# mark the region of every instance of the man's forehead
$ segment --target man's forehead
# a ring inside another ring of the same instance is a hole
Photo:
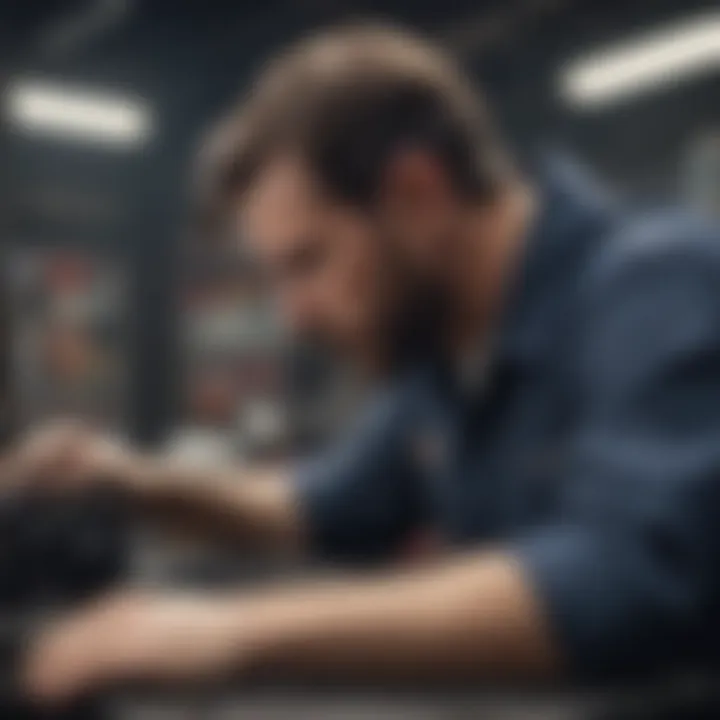
[[[318,187],[307,167],[300,159],[293,156],[282,156],[267,163],[258,174],[255,180],[244,195],[240,208],[242,224],[246,233],[255,237],[286,237],[294,234],[317,221],[318,214],[327,207]]]

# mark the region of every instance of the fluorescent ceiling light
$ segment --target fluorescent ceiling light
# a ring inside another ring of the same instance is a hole
[[[106,92],[98,92],[35,81],[18,81],[8,87],[5,93],[5,110],[8,120],[18,129],[26,133],[41,134],[80,142],[121,147],[127,147],[139,145],[148,139],[152,130],[152,120],[148,108],[140,101],[127,97]]]
[[[720,12],[714,12],[681,21],[635,38],[591,53],[568,64],[560,74],[560,92],[569,103],[581,107],[598,107],[634,95],[672,84],[713,68],[720,68]]]

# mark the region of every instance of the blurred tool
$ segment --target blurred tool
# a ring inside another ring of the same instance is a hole
[[[0,716],[5,720],[97,720],[104,716],[101,706],[92,703],[58,713],[39,712],[28,706],[13,685],[28,638],[47,614],[65,606],[80,603],[112,586],[125,576],[128,560],[127,534],[121,504],[112,493],[95,494],[71,500],[27,495],[4,498],[0,503],[0,660],[2,667],[0,686]]]

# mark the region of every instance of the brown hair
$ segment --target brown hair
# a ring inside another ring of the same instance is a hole
[[[379,185],[387,158],[400,146],[406,144],[426,146],[441,159],[458,191],[470,197],[489,198],[504,177],[506,166],[502,149],[493,131],[479,93],[457,63],[437,46],[408,32],[386,26],[358,26],[327,31],[296,44],[277,58],[261,73],[248,97],[215,129],[201,156],[199,179],[201,209],[206,219],[219,219],[229,202],[245,190],[261,167],[274,153],[292,151],[305,159],[327,192],[340,200],[360,206],[371,202]]]

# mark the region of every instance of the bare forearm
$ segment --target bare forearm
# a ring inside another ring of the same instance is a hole
[[[560,668],[541,613],[520,569],[503,555],[488,554],[460,559],[445,567],[396,576],[337,583],[240,600],[236,611],[244,633],[251,633],[251,662],[261,673],[325,680],[383,682],[512,679],[552,677]]]
[[[24,688],[37,702],[57,705],[111,684],[136,681],[181,684],[234,678],[350,682],[375,684],[552,679],[563,669],[521,568],[505,556],[490,553],[460,560],[445,567],[393,577],[368,579],[241,595],[129,595],[110,598],[60,622],[39,637],[29,649],[21,676]]]
[[[196,470],[163,459],[139,458],[125,485],[135,506],[154,520],[180,531],[205,537],[296,552],[302,544],[302,531],[288,474],[283,469],[263,469],[229,468],[213,470]]]

